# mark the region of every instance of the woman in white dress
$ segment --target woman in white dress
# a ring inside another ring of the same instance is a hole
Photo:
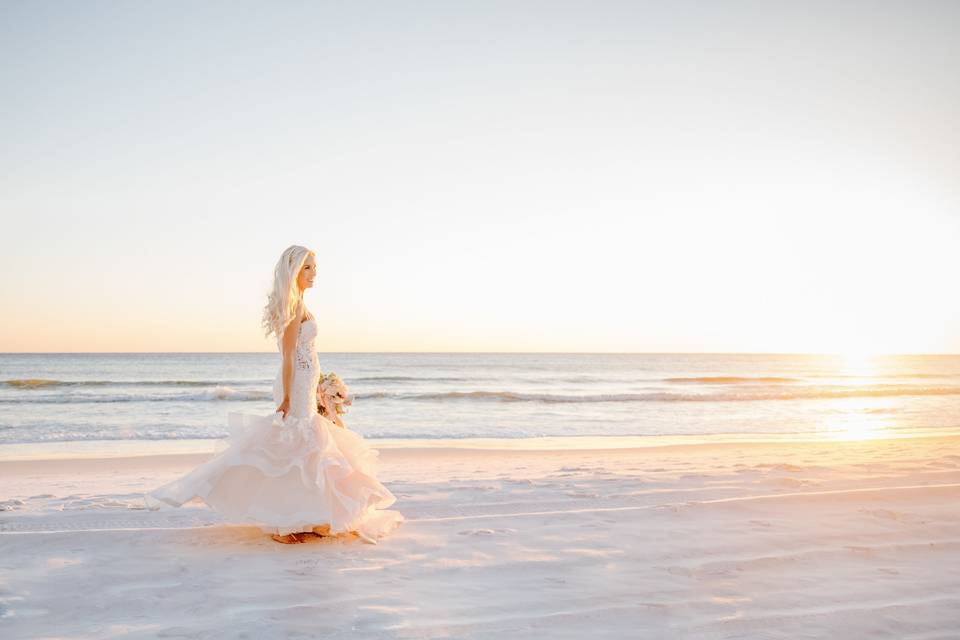
[[[158,508],[163,503],[177,507],[197,497],[231,521],[256,522],[279,543],[303,543],[305,536],[353,532],[364,541],[373,543],[405,520],[398,511],[384,510],[395,502],[395,496],[375,478],[379,452],[369,447],[361,436],[320,415],[317,408],[317,387],[321,375],[315,342],[318,331],[317,320],[303,304],[303,292],[313,286],[316,272],[315,254],[306,248],[295,245],[285,249],[276,266],[273,287],[264,310],[263,325],[268,335],[275,334],[282,360],[273,391],[278,410],[269,416],[231,413],[227,418],[231,433],[227,449],[183,477],[151,492],[145,497],[149,508]]]

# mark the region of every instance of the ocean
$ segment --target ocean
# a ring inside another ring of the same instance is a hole
[[[889,356],[870,358],[798,355],[701,354],[320,353],[322,371],[335,371],[354,393],[354,403],[344,418],[347,426],[369,439],[541,438],[555,436],[706,436],[732,434],[756,436],[871,437],[920,431],[943,432],[960,427],[960,356]],[[103,444],[213,441],[225,437],[228,412],[268,414],[275,410],[270,391],[280,361],[277,353],[179,353],[71,354],[0,354],[0,457],[21,445],[70,447],[69,443],[83,443],[88,449]]]

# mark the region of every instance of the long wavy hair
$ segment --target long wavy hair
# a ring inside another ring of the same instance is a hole
[[[314,253],[310,250],[300,245],[292,245],[283,252],[275,266],[273,283],[272,288],[268,295],[268,300],[263,312],[262,324],[267,338],[273,333],[279,341],[282,336],[285,328],[296,314],[303,303],[303,292],[299,287],[297,281],[301,269],[308,256]]]

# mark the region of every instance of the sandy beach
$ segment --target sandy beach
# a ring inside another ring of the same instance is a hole
[[[960,436],[856,441],[693,444],[613,449],[579,448],[528,450],[521,448],[381,447],[380,477],[394,492],[407,522],[375,546],[351,536],[317,538],[303,545],[277,545],[253,527],[222,524],[204,505],[153,512],[142,509],[141,491],[183,473],[208,455],[0,461],[0,627],[3,638],[280,637],[461,638],[599,637],[700,638],[957,638],[960,624]]]

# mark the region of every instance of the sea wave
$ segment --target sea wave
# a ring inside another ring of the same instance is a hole
[[[475,380],[476,378],[453,377],[437,376],[439,377],[421,376],[411,376],[388,375],[384,376],[361,376],[350,378],[350,383],[357,382],[465,382],[471,380]]]
[[[680,393],[668,391],[656,391],[636,393],[596,394],[563,394],[525,393],[506,391],[460,391],[429,393],[407,393],[379,392],[355,395],[358,400],[373,398],[404,400],[457,401],[468,400],[506,402],[575,403],[616,402],[731,402],[754,401],[805,400],[867,397],[925,396],[941,396],[960,395],[960,386],[942,387],[892,386],[851,387],[783,387],[745,392],[701,393]]]
[[[809,374],[804,378],[776,376],[705,376],[683,377],[670,377],[661,379],[660,381],[673,384],[706,385],[738,385],[761,384],[796,384],[824,379],[845,380],[910,380],[954,378],[958,376],[946,374],[908,373],[900,374],[867,374],[859,375],[837,374]]]
[[[0,437],[0,444],[38,444],[64,442],[98,442],[121,441],[165,441],[188,440],[215,440],[228,438],[228,431],[221,431],[181,430],[171,429],[169,430],[99,430],[87,431],[69,431],[45,433],[33,433],[28,437]]]
[[[682,377],[664,378],[664,382],[680,384],[765,384],[792,383],[803,382],[800,379],[787,377],[749,377],[727,376],[708,376],[704,377]]]
[[[41,389],[53,387],[106,387],[110,386],[117,387],[207,387],[223,385],[236,385],[265,384],[265,380],[235,380],[231,381],[219,380],[145,380],[123,381],[99,380],[80,380],[76,381],[48,379],[11,379],[3,381],[0,384],[10,387],[22,389]]]
[[[235,389],[228,386],[219,385],[201,392],[156,394],[110,394],[68,393],[57,395],[26,395],[10,398],[0,398],[0,404],[62,404],[156,402],[194,402],[230,400],[235,401],[246,401],[269,400],[273,398],[272,391],[260,389]]]
[[[44,379],[10,379],[3,382],[7,386],[21,388],[39,388],[63,384],[61,381]]]

